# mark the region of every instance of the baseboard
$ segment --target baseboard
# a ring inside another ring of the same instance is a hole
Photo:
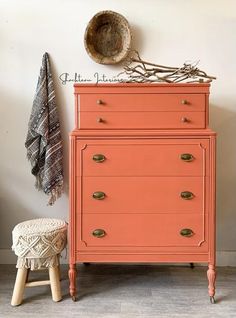
[[[217,254],[217,266],[236,266],[236,251],[218,251]],[[0,264],[15,264],[16,262],[16,257],[14,253],[11,249],[0,249]],[[67,251],[63,251],[60,262],[62,263],[60,264],[68,264],[68,262]]]
[[[216,257],[217,259],[217,266],[236,266],[236,251],[217,251]]]

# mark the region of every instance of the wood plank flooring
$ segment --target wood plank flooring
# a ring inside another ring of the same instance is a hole
[[[44,286],[25,289],[24,301],[21,306],[11,307],[10,303],[15,279],[16,270],[14,265],[0,265],[0,318],[22,317],[39,318],[49,317],[62,318],[150,318],[194,317],[205,318],[236,318],[236,268],[221,267],[217,269],[216,304],[210,304],[207,289],[206,267],[196,267],[192,270],[189,265],[183,266],[151,265],[143,265],[91,264],[87,266],[77,264],[78,272],[77,284],[78,288],[78,302],[73,302],[68,293],[67,265],[62,265],[62,279],[61,283],[63,299],[60,303],[54,303],[51,298],[50,286]],[[41,279],[47,278],[47,272],[35,272],[30,275],[30,279],[36,278]]]

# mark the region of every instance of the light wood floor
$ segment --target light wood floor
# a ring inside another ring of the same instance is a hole
[[[175,317],[188,318],[192,317],[209,318],[236,318],[236,268],[218,268],[216,300],[216,304],[210,304],[207,290],[206,267],[196,267],[192,270],[186,263],[186,266],[142,265],[126,265],[92,264],[87,266],[83,265],[78,265],[78,301],[74,302],[69,298],[68,291],[67,266],[62,266],[62,279],[61,283],[63,298],[61,302],[55,303],[51,300],[50,287],[46,286],[26,288],[23,305],[16,307],[11,307],[10,303],[16,271],[14,265],[0,265],[0,318],[18,317],[41,318],[47,317],[64,318],[131,318],[150,318]],[[43,279],[48,276],[45,271],[31,274],[30,278],[38,278]]]

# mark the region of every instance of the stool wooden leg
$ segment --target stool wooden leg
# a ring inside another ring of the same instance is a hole
[[[11,304],[13,306],[17,306],[21,304],[22,302],[25,285],[27,276],[27,268],[20,268],[17,270],[17,274],[12,297]]]
[[[63,280],[61,278],[61,276],[60,263],[57,267],[58,275],[59,281]]]
[[[58,270],[57,266],[53,267],[49,267],[49,272],[50,284],[51,288],[52,296],[53,301],[57,302],[61,300],[62,299],[61,292],[60,283],[59,279]]]
[[[29,278],[30,268],[28,268],[27,271],[26,279],[26,283],[27,283]]]

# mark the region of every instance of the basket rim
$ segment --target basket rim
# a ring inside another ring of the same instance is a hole
[[[128,20],[122,15],[120,13],[110,10],[102,10],[104,11],[100,11],[93,16],[88,23],[88,24],[85,30],[84,37],[84,45],[87,53],[90,57],[91,59],[100,64],[116,64],[122,61],[128,54],[130,50],[132,37],[131,30]],[[113,56],[105,56],[95,50],[93,45],[92,44],[88,42],[89,32],[90,32],[94,22],[95,21],[101,16],[102,16],[105,15],[112,17],[112,16],[120,19],[120,24],[124,26],[126,29],[125,35],[126,41],[125,46],[123,42],[123,47],[121,51],[117,54]],[[93,48],[94,52],[90,49]],[[96,54],[93,53],[96,52]]]

